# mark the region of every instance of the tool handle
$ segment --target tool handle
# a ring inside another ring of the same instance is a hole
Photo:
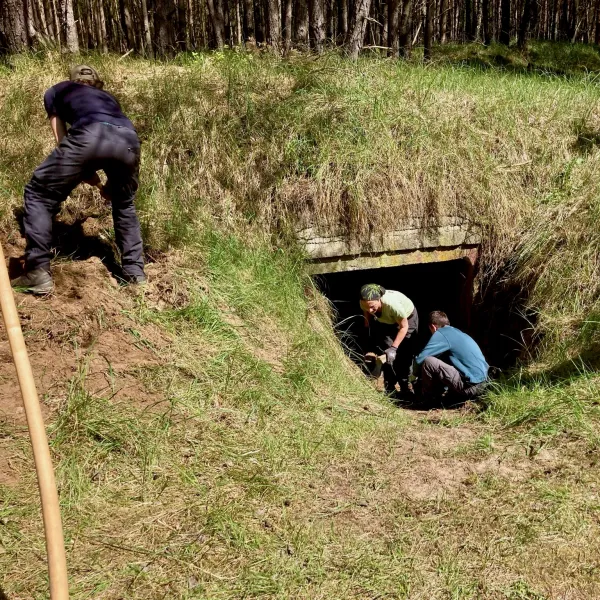
[[[53,468],[41,409],[30,363],[24,340],[3,251],[0,244],[0,305],[16,370],[26,415],[32,446],[40,493],[46,541],[51,600],[68,600],[69,596],[64,541],[58,496]]]

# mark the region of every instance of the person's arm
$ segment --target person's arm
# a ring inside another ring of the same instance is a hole
[[[52,115],[50,118],[50,123],[57,145],[59,145],[62,140],[66,135],[66,126],[62,119],[56,115]]]
[[[408,331],[408,318],[402,318],[397,321],[399,328],[398,333],[392,345],[393,347],[398,348],[404,339]]]
[[[434,333],[421,353],[415,358],[415,362],[420,365],[428,356],[438,356],[450,350],[450,346],[445,336],[439,330]]]

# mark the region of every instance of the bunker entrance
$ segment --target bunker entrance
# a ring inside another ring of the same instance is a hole
[[[477,338],[472,329],[472,318],[474,266],[468,257],[454,260],[390,267],[330,273],[316,276],[315,280],[322,293],[331,301],[335,310],[334,320],[338,336],[358,360],[364,350],[359,343],[361,328],[365,325],[359,305],[359,293],[361,286],[367,283],[377,283],[388,289],[400,291],[412,300],[419,314],[420,322],[419,343],[421,347],[428,341],[427,315],[434,310],[441,310],[447,314],[452,324]]]

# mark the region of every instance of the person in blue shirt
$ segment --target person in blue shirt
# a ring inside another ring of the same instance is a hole
[[[24,192],[24,231],[26,239],[25,274],[11,282],[14,287],[40,295],[53,291],[53,283],[50,271],[53,217],[59,212],[62,203],[77,185],[83,182],[99,187],[103,196],[111,202],[116,242],[121,254],[122,278],[125,283],[143,283],[145,279],[140,226],[134,204],[138,183],[140,155],[140,142],[133,124],[123,113],[117,100],[103,89],[103,84],[94,68],[80,64],[71,70],[70,80],[61,82],[47,90],[44,97],[44,105],[58,146],[35,171]],[[101,186],[97,170],[103,170],[107,177],[107,185]]]
[[[488,373],[489,367],[478,344],[468,335],[450,325],[450,321],[445,313],[440,311],[435,311],[429,314],[429,326],[432,336],[422,352],[415,358],[415,362],[421,366],[420,383],[422,398],[429,401],[440,398],[446,387],[451,397],[467,400],[476,398],[484,392],[488,379]]]

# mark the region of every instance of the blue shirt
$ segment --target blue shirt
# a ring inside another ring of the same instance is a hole
[[[435,357],[448,352],[449,359],[453,366],[472,384],[480,383],[486,380],[489,367],[477,343],[467,334],[451,326],[446,326],[436,330],[423,350],[414,360],[420,365],[429,356]]]
[[[123,113],[117,100],[109,93],[89,85],[70,81],[64,81],[48,89],[45,94],[44,99],[45,108],[49,117],[56,115],[64,122],[70,124],[73,128],[87,125],[94,122],[106,122],[114,125],[123,126],[135,131],[133,124]]]

